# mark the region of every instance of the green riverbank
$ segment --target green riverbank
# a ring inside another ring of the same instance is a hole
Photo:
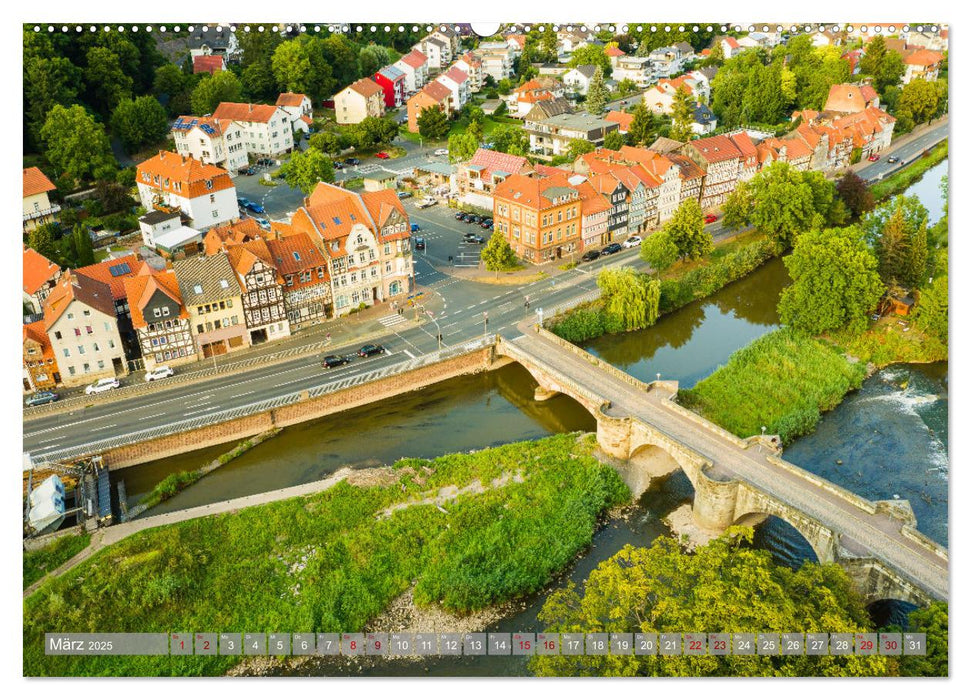
[[[948,142],[946,140],[931,149],[927,155],[902,168],[892,175],[871,185],[870,189],[875,202],[880,202],[903,192],[922,177],[926,171],[948,158]]]
[[[25,589],[51,571],[56,569],[81,551],[90,544],[91,536],[86,534],[72,534],[59,536],[43,548],[32,551],[25,551],[23,555],[23,588]]]
[[[208,630],[248,632],[359,630],[411,586],[417,606],[437,605],[456,613],[480,609],[537,591],[589,544],[603,512],[629,499],[629,492],[613,469],[592,458],[593,439],[567,434],[465,454],[452,454],[431,460],[405,459],[388,468],[360,472],[321,493],[141,532],[100,552],[62,576],[48,582],[24,602],[24,675],[219,675],[239,662],[233,657],[45,657],[42,642],[46,631],[87,632],[103,630],[153,632]]]

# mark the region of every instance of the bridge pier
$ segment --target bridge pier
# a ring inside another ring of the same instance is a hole
[[[561,393],[552,389],[547,389],[541,386],[537,386],[534,391],[534,400],[540,402],[546,401]]]

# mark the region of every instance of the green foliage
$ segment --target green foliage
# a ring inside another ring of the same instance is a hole
[[[607,332],[601,302],[595,304],[578,307],[563,315],[555,318],[551,323],[550,330],[558,336],[572,343],[581,343],[600,336]]]
[[[448,146],[449,158],[458,161],[464,161],[469,160],[480,146],[480,142],[473,133],[467,132],[454,133],[448,137]]]
[[[289,186],[300,190],[306,194],[310,194],[319,182],[334,182],[333,162],[327,155],[313,148],[309,148],[302,152],[296,152],[286,161],[281,169],[284,178]]]
[[[350,145],[349,139],[339,132],[329,131],[321,131],[309,137],[309,146],[327,154],[334,155],[338,154],[345,148]]]
[[[813,432],[822,412],[836,408],[847,392],[859,388],[865,375],[865,363],[848,361],[839,350],[829,343],[789,329],[782,329],[768,334],[732,354],[727,363],[692,388],[678,393],[681,402],[739,437],[758,435],[763,425],[769,434],[778,434],[786,445],[798,436]]]
[[[642,241],[640,249],[640,258],[649,264],[658,276],[678,260],[679,252],[677,247],[665,231],[660,231],[648,236]]]
[[[591,43],[576,48],[571,55],[570,60],[568,64],[571,68],[586,65],[592,65],[600,68],[604,74],[609,74],[611,70],[610,58],[606,55],[604,45]]]
[[[492,144],[492,150],[519,156],[526,156],[529,152],[529,139],[528,135],[521,127],[513,125],[500,125],[491,132],[489,137]]]
[[[619,150],[624,144],[624,138],[619,130],[614,130],[607,133],[604,138],[604,148],[612,150]]]
[[[867,245],[859,228],[853,226],[844,228],[832,228],[807,232],[798,238],[791,254],[784,261],[794,282],[782,292],[779,304],[780,317],[786,325],[815,335],[831,330],[846,328],[851,331],[861,331],[866,327],[868,314],[876,307],[884,288],[877,270],[877,259]]]
[[[597,278],[597,284],[601,291],[605,326],[612,332],[615,328],[619,331],[631,331],[645,328],[654,324],[659,316],[660,282],[629,267],[620,268],[606,268],[601,270]]]
[[[570,161],[574,161],[582,155],[594,151],[596,147],[593,143],[587,140],[578,138],[574,138],[569,141],[567,152],[567,155]]]
[[[872,629],[861,597],[854,590],[851,580],[838,565],[804,564],[797,572],[774,562],[768,550],[752,548],[752,528],[735,528],[689,555],[675,538],[658,537],[649,549],[629,545],[600,565],[587,578],[581,595],[573,583],[550,594],[538,618],[552,632],[668,632],[688,630],[729,630],[735,632],[783,632],[792,629],[820,632],[864,632]],[[883,676],[891,671],[891,659],[878,656],[844,656],[638,655],[568,655],[532,656],[529,668],[538,676]]]
[[[122,100],[131,98],[133,85],[133,80],[124,70],[118,55],[107,48],[101,47],[93,47],[87,51],[87,65],[84,71],[84,81],[89,95],[94,97],[93,104],[101,114],[108,115]]]
[[[221,102],[238,102],[242,94],[242,83],[231,71],[221,71],[202,78],[193,90],[191,96],[191,104],[193,113],[199,115],[212,114]]]
[[[919,286],[925,278],[927,271],[927,210],[916,196],[907,197],[900,195],[869,213],[861,223],[864,232],[878,258],[880,275],[887,286],[900,285],[907,287]]]
[[[190,485],[199,480],[204,475],[198,469],[188,471],[181,471],[170,474],[155,486],[152,490],[139,504],[147,509],[155,506],[173,497]],[[221,454],[220,461],[227,456]]]
[[[45,122],[50,111],[55,105],[70,106],[77,101],[81,78],[81,70],[67,58],[55,56],[27,58],[26,47],[23,76],[25,123],[34,144],[40,143],[40,131]]]
[[[895,51],[887,49],[885,40],[882,36],[877,36],[867,44],[865,54],[860,58],[859,69],[861,74],[873,77],[873,83],[876,90],[883,95],[887,89],[897,86],[904,74],[905,70],[902,57]]]
[[[515,253],[504,236],[500,233],[493,231],[489,239],[481,251],[480,257],[484,264],[487,270],[496,272],[498,277],[498,272],[515,268],[518,262]]]
[[[848,169],[836,184],[836,193],[846,206],[853,217],[859,217],[873,209],[874,205],[874,196],[862,178],[853,171]]]
[[[27,245],[46,258],[52,261],[57,261],[58,257],[57,248],[54,241],[59,232],[59,228],[57,224],[52,222],[37,227],[27,234]]]
[[[916,310],[916,323],[922,330],[938,339],[944,344],[948,344],[948,307],[949,303],[948,284],[948,278],[946,274],[934,278],[930,284],[921,290]]]
[[[163,141],[168,133],[168,118],[165,110],[155,97],[146,94],[133,100],[125,99],[120,102],[112,114],[110,124],[113,132],[121,141],[127,153],[133,153],[140,148]]]
[[[713,244],[711,234],[705,230],[704,218],[698,201],[694,199],[688,199],[683,202],[669,221],[665,223],[662,230],[677,249],[679,259],[697,259],[707,254],[712,250]]]
[[[398,126],[394,119],[368,116],[358,123],[349,127],[348,133],[355,146],[360,149],[371,149],[381,145],[390,144],[398,133]]]
[[[931,149],[930,154],[917,160],[909,165],[897,171],[892,175],[872,185],[871,190],[875,201],[879,202],[890,196],[904,191],[912,184],[920,179],[925,172],[948,157],[948,143],[946,141]]]
[[[948,632],[949,626],[948,603],[943,601],[935,601],[927,607],[915,609],[909,616],[909,631],[920,632],[926,634],[926,656],[901,656],[899,670],[901,676],[938,677],[948,677]]]
[[[444,138],[448,133],[450,127],[448,121],[448,117],[443,109],[439,106],[424,108],[419,114],[416,121],[420,135],[426,139],[437,140]]]
[[[372,43],[361,49],[358,55],[359,71],[359,76],[371,76],[384,66],[394,62],[387,47]]]
[[[629,78],[625,78],[617,83],[617,92],[622,95],[627,95],[638,91],[638,87],[636,82]]]
[[[650,111],[642,101],[638,101],[632,111],[633,118],[627,134],[628,143],[633,146],[648,146],[657,139],[662,122],[654,113]]]
[[[71,235],[73,240],[73,250],[75,255],[73,267],[81,267],[94,264],[95,260],[93,245],[88,228],[79,222],[73,227]]]
[[[919,79],[915,79],[902,87],[898,103],[898,111],[906,111],[916,124],[925,123],[938,114],[938,100],[942,97],[946,102],[946,82],[940,81],[944,86],[943,96],[940,94],[934,82]]]
[[[69,560],[90,544],[91,535],[86,533],[59,536],[43,548],[32,551],[25,551],[23,555],[23,588],[26,588]]]
[[[724,226],[732,230],[738,230],[750,225],[752,199],[752,195],[749,189],[749,183],[741,180],[729,194],[723,206],[723,213],[722,222]]]
[[[52,581],[24,601],[24,675],[211,675],[223,673],[239,661],[229,657],[54,657],[43,654],[43,634],[51,629],[159,632],[176,629],[358,631],[412,585],[418,605],[438,604],[460,613],[538,591],[590,543],[601,512],[628,499],[630,494],[613,469],[594,460],[573,434],[429,460],[405,459],[392,467],[400,482],[363,488],[343,482],[324,492],[143,531],[99,552],[68,575]],[[449,485],[462,494],[438,507],[419,500]],[[491,485],[505,474],[504,486]]]
[[[692,135],[692,125],[694,121],[694,104],[690,96],[682,84],[677,90],[673,99],[672,108],[672,126],[670,134],[670,138],[680,141],[687,141],[691,139]]]
[[[111,151],[109,140],[102,125],[98,123],[78,104],[67,108],[56,104],[50,111],[41,132],[41,137],[46,145],[45,155],[57,172],[58,177],[68,177],[75,180],[86,180],[91,178],[106,179],[112,177],[117,166]]]
[[[288,91],[308,94],[313,101],[329,99],[339,86],[344,84],[337,81],[332,74],[332,63],[328,62],[327,45],[322,37],[304,34],[297,38],[285,41],[278,45],[273,53],[270,65],[278,87]]]
[[[598,115],[602,114],[610,96],[609,90],[606,85],[604,79],[604,72],[602,68],[598,66],[589,82],[584,108],[592,115]]]

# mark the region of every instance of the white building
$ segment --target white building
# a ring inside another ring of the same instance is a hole
[[[453,103],[457,105],[459,110],[465,105],[469,98],[470,90],[470,85],[467,73],[454,65],[447,71],[435,79],[452,93]]]
[[[597,68],[592,65],[583,65],[572,68],[562,76],[563,83],[577,93],[581,95],[586,95],[591,80]]]
[[[313,120],[313,113],[312,102],[306,94],[286,92],[280,94],[277,101],[276,106],[286,112],[290,119],[291,125],[294,131],[300,131],[304,133],[308,133]]]
[[[428,81],[428,66],[429,62],[427,58],[421,51],[414,49],[410,52],[393,64],[393,65],[405,74],[405,92],[407,96],[415,93],[423,87]]]
[[[413,46],[413,49],[423,54],[427,58],[429,71],[438,71],[447,66],[451,58],[451,49],[449,43],[429,35]]]
[[[476,53],[482,59],[482,70],[484,74],[489,75],[497,82],[505,78],[509,78],[513,76],[514,61],[517,54],[515,47],[508,42],[482,42],[476,49]]]
[[[617,57],[617,59],[611,78],[618,83],[626,79],[631,80],[640,87],[645,87],[656,79],[650,57],[626,56]]]
[[[141,204],[148,210],[159,209],[179,210],[191,219],[193,228],[201,230],[238,218],[238,204],[236,198],[236,189],[228,173],[222,168],[171,152],[160,151],[158,155],[138,165],[136,179]]]
[[[156,248],[156,240],[161,234],[179,229],[182,226],[180,213],[172,211],[151,210],[139,219],[139,225],[142,235],[143,242],[148,248]]]
[[[235,121],[241,126],[246,147],[250,154],[265,156],[275,156],[290,152],[294,146],[290,115],[282,109],[274,105],[222,102],[211,116],[220,121]]]
[[[173,125],[171,132],[177,151],[180,155],[191,157],[204,163],[218,166],[232,173],[237,173],[249,166],[249,152],[244,136],[244,131],[241,125],[231,120],[218,120],[212,117],[197,117],[191,116],[179,116]]]

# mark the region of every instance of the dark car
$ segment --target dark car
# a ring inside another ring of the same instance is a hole
[[[601,254],[599,250],[590,250],[586,252],[581,256],[581,262],[587,262],[595,260],[599,258]]]
[[[378,354],[384,354],[385,350],[382,345],[372,344],[367,344],[360,348],[357,353],[361,357],[367,357]]]
[[[610,255],[621,251],[623,246],[619,243],[611,243],[606,246],[600,251],[601,255]]]
[[[895,164],[899,162],[899,158],[895,156],[890,156],[886,159],[888,163]]]
[[[353,157],[349,157],[345,159],[345,164],[355,166],[359,165],[361,161],[357,158]]]
[[[334,368],[346,364],[350,362],[350,357],[337,355],[328,355],[323,359],[322,366],[325,368]]]
[[[457,220],[464,220],[465,216],[466,216],[464,212],[458,211],[453,217]]]
[[[239,207],[244,208],[248,208],[251,203],[248,199],[242,197],[238,197],[237,200]]]
[[[481,224],[481,227],[485,229],[489,229],[493,228],[493,219],[489,218],[482,220]]]
[[[414,240],[414,250],[425,250],[426,245],[424,239],[420,237],[416,237]]]
[[[463,240],[464,242],[482,245],[487,241],[483,236],[472,233],[464,235]]]
[[[335,170],[343,170],[345,164],[342,161],[336,160],[334,161],[333,161],[332,165]]]
[[[244,171],[246,175],[250,176],[255,175],[257,171],[254,167],[251,166],[247,168]]]
[[[421,231],[421,229],[420,225],[416,223],[412,223],[411,226],[411,232],[414,233]]]
[[[471,215],[467,220],[468,223],[475,224],[479,224],[483,220],[481,216],[475,215]]]
[[[250,201],[245,205],[247,209],[255,213],[262,214],[266,212],[263,206],[255,202]]]
[[[58,395],[52,392],[46,391],[39,391],[30,397],[25,401],[25,405],[29,407],[37,406],[51,403],[58,400]]]
[[[405,199],[410,198],[414,195],[410,192],[408,191],[402,191],[397,193],[398,198],[401,199]]]

